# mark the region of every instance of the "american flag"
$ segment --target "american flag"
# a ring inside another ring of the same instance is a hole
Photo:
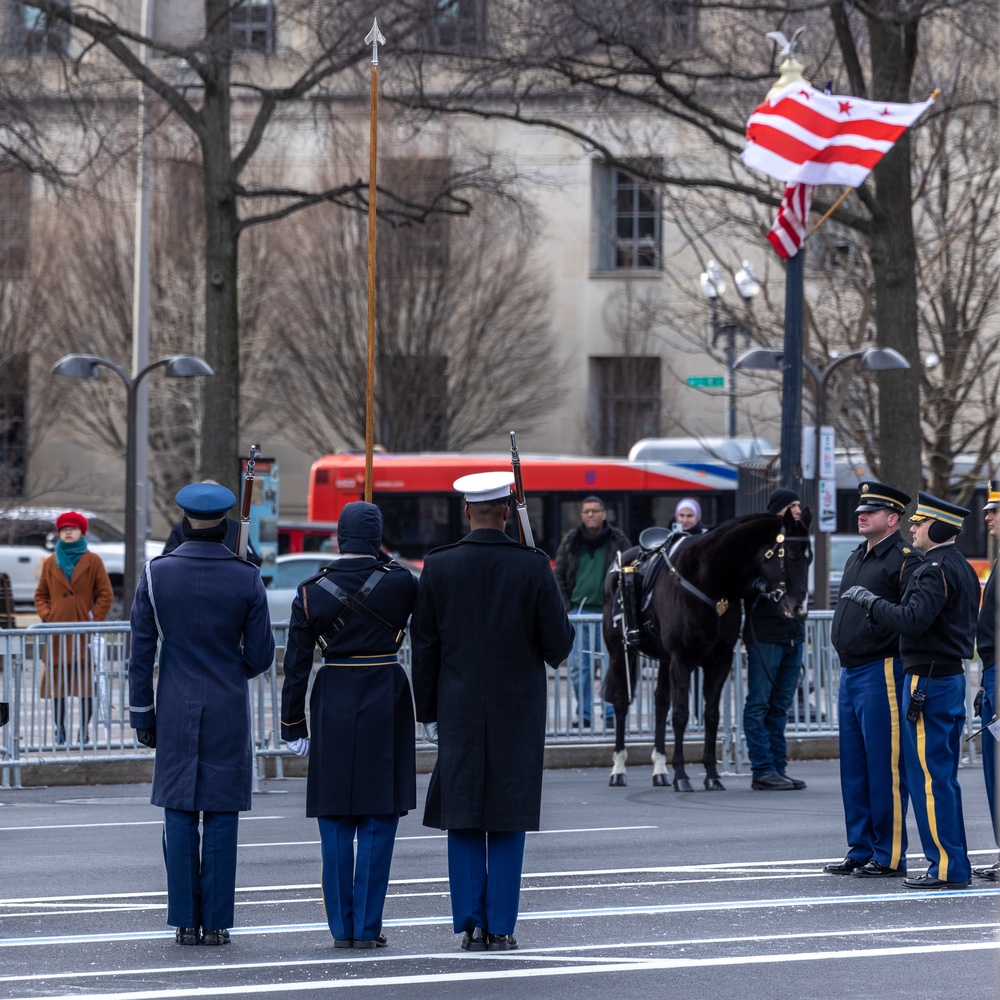
[[[767,237],[778,254],[784,259],[794,256],[799,250],[807,232],[807,222],[812,198],[813,186],[805,184],[794,184],[786,187],[776,219]]]
[[[777,218],[767,238],[784,259],[797,253],[805,237],[813,186],[826,183],[858,187],[903,133],[934,101],[911,104],[875,102],[821,92],[801,81],[783,88],[760,105],[748,120],[743,162],[787,184]]]

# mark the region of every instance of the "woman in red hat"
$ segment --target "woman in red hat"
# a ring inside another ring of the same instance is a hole
[[[113,601],[113,590],[101,557],[88,551],[85,535],[88,528],[87,518],[75,511],[62,513],[56,520],[56,528],[59,536],[54,553],[44,561],[34,600],[37,613],[44,623],[100,621],[105,620]],[[66,744],[65,713],[66,697],[81,697],[80,742],[87,742],[87,730],[92,710],[93,683],[89,651],[89,636],[83,633],[53,638],[49,660],[41,680],[40,697],[54,699],[55,741],[60,746]]]

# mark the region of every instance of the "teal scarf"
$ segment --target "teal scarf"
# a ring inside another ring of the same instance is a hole
[[[87,542],[85,537],[81,537],[78,541],[71,543],[65,543],[61,539],[56,542],[55,553],[57,565],[62,569],[68,580],[71,580],[73,572],[78,561],[87,548]]]

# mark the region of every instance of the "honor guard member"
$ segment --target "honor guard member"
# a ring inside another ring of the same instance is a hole
[[[857,584],[841,595],[865,608],[875,627],[889,626],[899,634],[904,673],[902,741],[906,779],[923,850],[930,866],[925,874],[903,880],[907,888],[930,889],[968,885],[971,874],[957,773],[965,715],[965,681],[963,660],[972,657],[981,586],[973,569],[953,543],[970,511],[921,491],[916,512],[910,518],[913,543],[925,556],[912,574],[899,603],[889,602]]]
[[[997,613],[996,594],[997,561],[995,561],[983,593],[976,636],[977,653],[982,664],[982,692],[978,699],[981,724],[987,727],[998,711],[995,641]],[[998,756],[1000,756],[1000,744],[989,729],[982,729],[982,747],[983,770],[992,825],[996,844],[1000,847],[1000,828],[996,808],[996,788]],[[1000,491],[990,482],[987,505],[983,508],[989,535],[998,538],[998,511],[1000,507]],[[1000,881],[1000,855],[993,865],[972,869],[976,876],[994,881]]]
[[[131,613],[131,650],[129,663],[130,723],[141,743],[155,750],[151,803],[164,808],[163,851],[167,874],[167,923],[176,927],[175,940],[182,945],[219,945],[228,943],[234,916],[239,812],[249,810],[252,803],[253,754],[248,680],[270,669],[275,649],[265,591],[258,569],[225,547],[225,515],[235,502],[234,494],[223,486],[199,483],[183,487],[175,497],[187,517],[187,540],[171,553],[152,560],[139,580]],[[154,704],[154,677],[158,640],[160,645]]]
[[[429,552],[420,578],[412,625],[413,680],[417,719],[439,737],[437,762],[428,788],[424,825],[448,831],[448,864],[454,932],[463,934],[462,949],[504,951],[518,947],[513,934],[517,917],[525,832],[539,828],[547,695],[546,663],[556,669],[573,647],[573,630],[546,553],[519,544],[505,534],[513,477],[509,471],[462,476],[453,486],[465,496],[465,513],[472,531],[458,542]]]
[[[832,628],[832,641],[840,660],[839,709],[840,776],[849,851],[843,861],[824,867],[831,874],[853,874],[864,877],[905,876],[907,839],[905,819],[908,801],[901,746],[901,706],[904,677],[898,634],[888,624],[874,625],[860,605],[846,599],[837,602]],[[857,510],[858,532],[865,540],[851,553],[844,568],[841,587],[844,591],[857,584],[893,604],[899,603],[910,577],[921,560],[921,553],[904,541],[897,524],[911,498],[900,490],[877,482],[862,482]]]
[[[416,806],[415,728],[410,687],[397,655],[417,591],[412,574],[381,551],[382,517],[378,507],[364,501],[346,504],[338,521],[339,554],[314,577],[300,585],[293,602],[283,669],[281,736],[295,753],[309,756],[306,793],[306,816],[317,817],[321,839],[323,897],[329,927],[336,948],[375,948],[387,945],[381,929],[398,819]],[[322,649],[323,663],[314,680],[307,724],[305,704],[316,644]]]

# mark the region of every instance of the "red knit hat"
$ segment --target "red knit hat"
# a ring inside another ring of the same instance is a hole
[[[75,511],[69,511],[60,515],[56,520],[56,530],[58,531],[65,527],[74,527],[78,528],[85,534],[88,529],[88,522],[85,516]]]

